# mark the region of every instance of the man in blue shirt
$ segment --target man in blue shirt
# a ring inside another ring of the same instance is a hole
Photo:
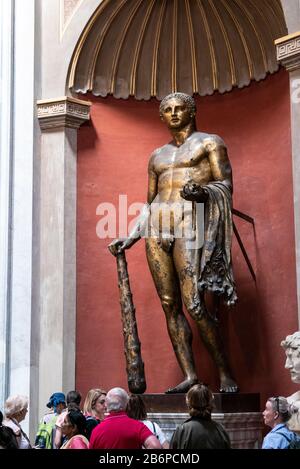
[[[287,399],[284,397],[280,396],[278,397],[272,397],[267,400],[264,412],[263,413],[264,423],[272,429],[266,436],[263,441],[262,449],[287,449],[292,441],[300,440],[300,437],[298,436],[287,428],[286,423],[290,418],[289,405]]]

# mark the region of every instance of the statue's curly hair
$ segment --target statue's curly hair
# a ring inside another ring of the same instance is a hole
[[[289,335],[281,342],[281,346],[285,349],[291,348],[295,348],[295,349],[299,348],[299,353],[300,351],[300,331],[297,331],[291,335]]]
[[[179,99],[187,105],[190,111],[194,114],[196,113],[196,107],[195,100],[190,95],[183,93],[179,92],[175,92],[170,94],[163,98],[162,102],[161,100],[159,111],[161,115],[165,107],[167,102],[171,99],[175,98]]]

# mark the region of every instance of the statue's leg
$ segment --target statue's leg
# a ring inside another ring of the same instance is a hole
[[[198,381],[196,374],[192,351],[192,333],[188,322],[182,311],[182,304],[179,284],[172,257],[172,253],[164,251],[155,238],[148,238],[146,241],[146,250],[149,267],[165,314],[169,334],[177,360],[184,375],[184,381],[174,388],[166,392],[185,392],[194,384]]]
[[[236,383],[232,378],[220,335],[218,326],[208,314],[206,309],[203,295],[199,294],[197,282],[199,277],[200,249],[187,249],[185,239],[176,239],[173,250],[174,264],[180,281],[181,293],[182,299],[190,316],[196,321],[203,341],[212,357],[219,371],[220,379],[220,392],[237,392],[238,388]]]

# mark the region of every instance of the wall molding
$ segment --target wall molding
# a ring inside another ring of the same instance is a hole
[[[300,31],[295,33],[282,37],[274,41],[276,48],[277,57],[277,61],[281,63],[288,71],[293,71],[300,68]]]

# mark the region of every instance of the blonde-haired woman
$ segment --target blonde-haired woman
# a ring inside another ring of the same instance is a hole
[[[83,408],[83,412],[87,423],[86,430],[87,437],[89,440],[93,429],[103,420],[106,409],[105,403],[106,393],[103,389],[97,388],[94,389],[90,389],[87,394],[84,403]]]
[[[3,425],[8,427],[12,429],[16,437],[19,449],[30,449],[31,447],[30,441],[28,437],[21,427],[20,422],[24,420],[28,411],[28,397],[20,395],[15,395],[7,398],[4,408],[5,418],[3,421]]]

